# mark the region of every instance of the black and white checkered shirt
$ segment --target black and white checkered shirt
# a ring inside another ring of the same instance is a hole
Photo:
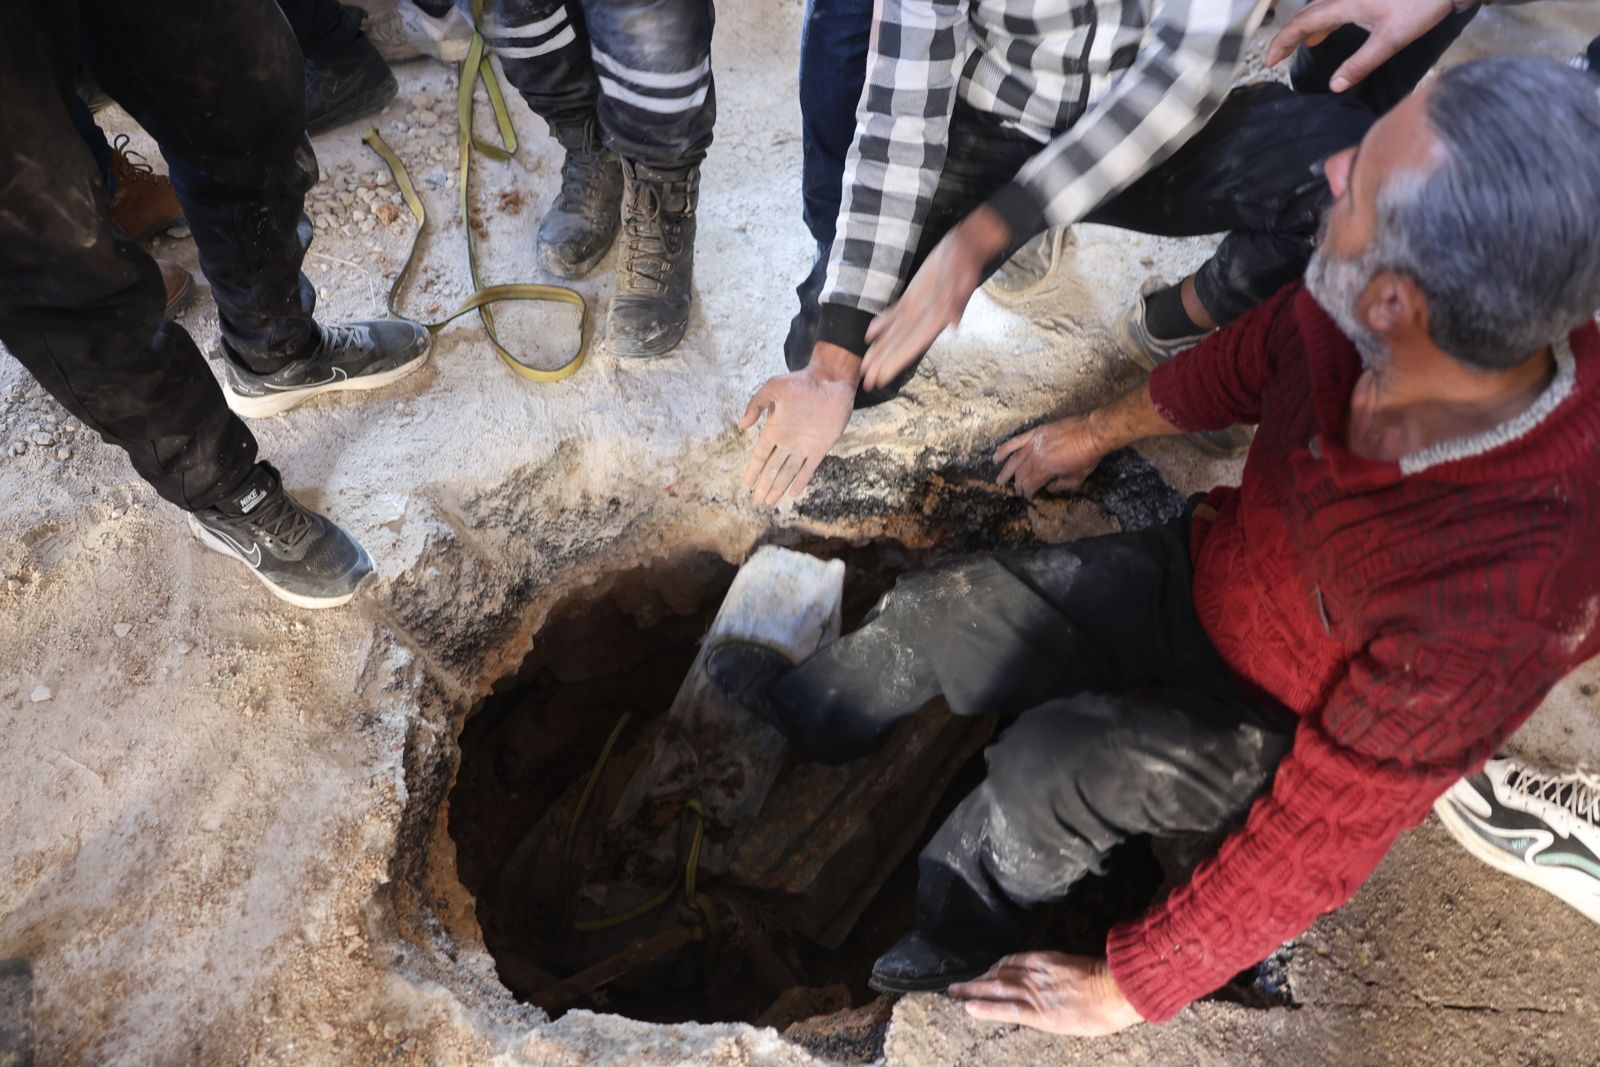
[[[948,130],[956,97],[1041,142],[1040,150],[990,202],[1017,234],[1075,222],[1181,146],[1219,108],[1237,73],[1247,41],[1264,17],[1269,0],[880,0],[855,138],[847,160],[843,200],[823,295],[821,337],[861,355],[867,323],[894,300],[909,279],[910,264],[943,167]]]

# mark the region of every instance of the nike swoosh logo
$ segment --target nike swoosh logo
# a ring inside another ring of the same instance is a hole
[[[348,375],[343,368],[331,368],[329,377],[321,381],[279,386],[269,383],[262,383],[265,388],[278,391],[287,391],[317,388],[347,379]]]
[[[252,544],[248,551],[234,539],[221,531],[211,530],[213,534],[231,545],[240,556],[254,569],[259,569],[261,561],[260,545]]]

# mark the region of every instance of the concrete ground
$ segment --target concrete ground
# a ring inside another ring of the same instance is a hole
[[[9,360],[0,361],[0,722],[7,771],[0,781],[0,955],[32,960],[39,1063],[813,1063],[848,1051],[747,1026],[655,1026],[577,1011],[553,1023],[500,987],[459,883],[443,818],[461,724],[478,700],[526,654],[551,607],[622,570],[708,548],[734,561],[774,533],[897,538],[914,547],[972,533],[979,519],[1057,539],[1111,528],[1125,513],[1112,497],[1025,507],[986,490],[987,452],[1007,434],[1055,410],[1083,410],[1119,386],[1107,327],[1147,274],[1175,277],[1199,262],[1209,247],[1082,227],[1060,286],[1014,313],[977,298],[959,337],[942,340],[904,400],[861,416],[807,499],[773,513],[750,506],[735,485],[748,443],[733,425],[751,391],[774,370],[807,249],[798,211],[799,149],[793,90],[799,1],[722,4],[715,48],[721,117],[704,178],[694,326],[673,359],[630,364],[599,353],[570,381],[530,386],[498,365],[471,321],[447,329],[423,373],[364,400],[329,399],[255,426],[265,452],[301,497],[345,522],[378,559],[383,581],[347,610],[314,614],[288,610],[224,558],[198,550],[179,516],[132,476],[122,456],[79,428]],[[1471,860],[1432,822],[1406,835],[1355,900],[1300,938],[1288,969],[1295,1007],[1264,1010],[1202,1002],[1172,1022],[1097,1042],[1068,1041],[970,1021],[942,997],[910,997],[896,1008],[881,1050],[886,1063],[1600,1063],[1600,931],[1556,900]],[[319,231],[307,266],[328,319],[375,316],[412,234],[408,220],[385,221],[383,168],[349,127],[317,139],[323,177],[310,206]],[[453,219],[453,70],[422,60],[399,66],[402,94],[377,122],[410,165],[437,221],[409,312],[436,317],[468,290],[461,224]],[[483,210],[486,281],[533,280],[532,233],[556,186],[556,160],[541,124],[515,103],[522,147],[509,165],[483,165],[474,197]],[[1600,670],[1592,663],[1562,685],[1513,743],[1524,754],[1559,767],[1600,756],[1594,697]],[[1557,1],[1483,16],[1457,55],[1517,47],[1565,56],[1600,28],[1592,6]],[[537,307],[502,314],[502,333],[514,346],[555,361],[574,324],[566,312]],[[1169,485],[1185,492],[1237,474],[1167,442],[1142,451]],[[182,319],[206,347],[215,343],[215,311],[203,288]],[[148,152],[149,142],[114,108],[101,118]],[[195,266],[192,243],[163,238],[155,251]],[[610,264],[582,288],[603,306]]]

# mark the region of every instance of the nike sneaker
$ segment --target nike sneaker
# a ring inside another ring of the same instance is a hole
[[[329,608],[346,604],[375,574],[372,560],[362,546],[337,524],[300,504],[283,489],[278,472],[265,462],[257,464],[247,481],[231,496],[212,507],[190,512],[190,526],[203,545],[244,563],[274,595],[295,606],[312,609]]]
[[[376,389],[395,383],[421,367],[429,352],[431,337],[421,325],[404,319],[384,319],[332,326],[317,326],[321,336],[311,352],[270,374],[257,374],[242,366],[224,346],[227,404],[238,414],[249,419],[275,416],[323,393]]]
[[[1600,776],[1581,771],[1561,775],[1540,773],[1510,759],[1491,759],[1482,771],[1461,780],[1435,802],[1434,810],[1449,833],[1474,856],[1499,869],[1547,890],[1594,921],[1600,922]]]
[[[473,26],[458,8],[451,7],[441,15],[434,15],[418,7],[410,0],[398,0],[382,15],[364,12],[369,19],[363,28],[382,56],[391,62],[421,57],[430,57],[450,63],[460,63],[466,58],[473,36]]]
[[[319,54],[315,61],[309,58],[304,60],[304,81],[306,112],[305,128],[308,134],[314,135],[381,112],[397,95],[398,85],[387,63],[365,35],[358,34],[353,41],[331,52]]]

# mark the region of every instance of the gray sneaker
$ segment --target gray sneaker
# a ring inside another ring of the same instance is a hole
[[[298,503],[283,489],[278,472],[267,463],[259,463],[241,488],[230,497],[214,506],[190,513],[191,528],[202,543],[213,550],[244,562],[275,596],[298,607],[316,609],[345,605],[375,575],[372,560],[363,547],[337,524]]]
[[[1072,234],[1068,227],[1054,227],[1037,235],[1022,246],[983,283],[983,291],[994,301],[1003,305],[1011,305],[1025,300],[1053,286]]]
[[[1152,373],[1156,367],[1202,340],[1209,331],[1169,340],[1154,338],[1147,326],[1147,297],[1165,286],[1163,282],[1152,280],[1146,282],[1135,302],[1120,317],[1113,330],[1119,350],[1130,362],[1146,373]],[[1247,450],[1253,437],[1252,428],[1245,426],[1235,426],[1224,430],[1187,434],[1184,439],[1201,451],[1214,456],[1229,458],[1237,456]]]
[[[318,326],[321,336],[318,345],[307,355],[268,375],[254,374],[225,352],[226,382],[225,394],[229,407],[244,418],[261,418],[280,414],[322,393],[383,388],[420,369],[431,347],[431,337],[421,325],[404,319],[383,319],[332,326]]]

